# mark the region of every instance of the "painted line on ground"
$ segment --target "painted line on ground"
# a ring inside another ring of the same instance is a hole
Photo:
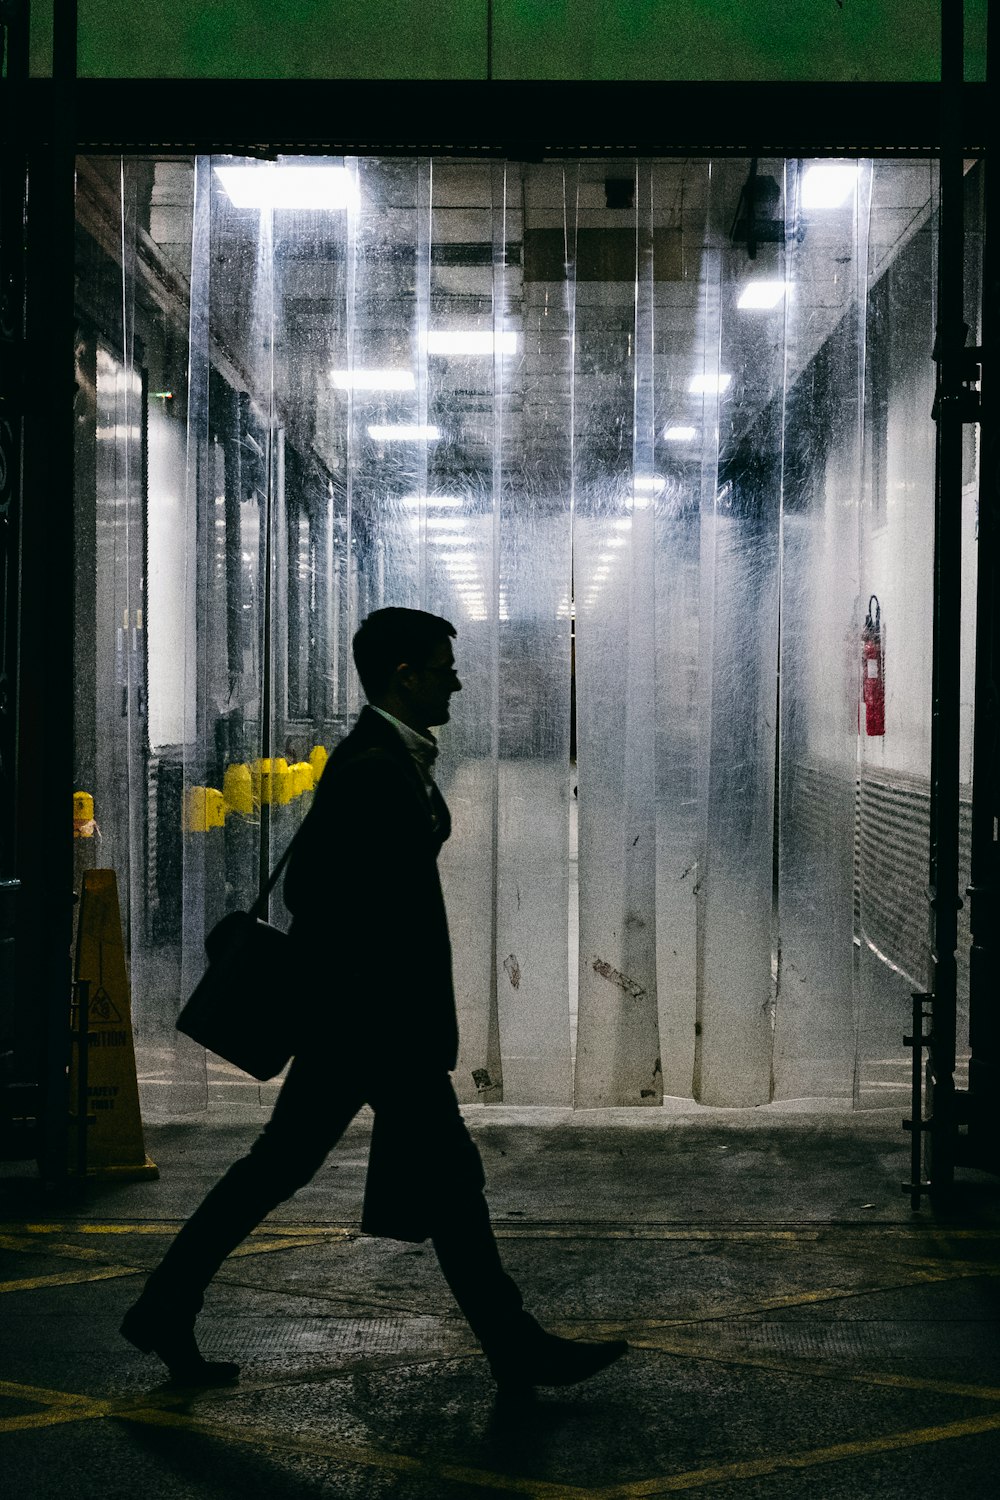
[[[619,1239],[634,1237],[686,1240],[811,1241],[827,1238],[835,1240],[859,1237],[869,1244],[872,1238],[893,1238],[912,1242],[921,1238],[932,1239],[940,1256],[942,1243],[955,1239],[1000,1242],[1000,1228],[944,1229],[929,1225],[910,1225],[873,1221],[786,1223],[775,1225],[733,1225],[731,1221],[717,1224],[680,1225],[655,1221],[626,1226],[610,1221],[551,1221],[527,1218],[521,1223],[499,1217],[494,1220],[494,1231],[510,1236],[575,1237]],[[105,1221],[9,1222],[2,1226],[7,1233],[24,1234],[80,1233],[89,1235],[128,1234],[173,1236],[185,1224],[183,1219],[149,1221]],[[315,1221],[261,1226],[254,1234],[303,1236],[313,1238],[361,1238],[360,1223],[324,1223]]]
[[[318,1438],[206,1421],[181,1413],[140,1406],[121,1406],[110,1414],[120,1420],[175,1429],[230,1444],[236,1442],[273,1451],[306,1454],[361,1468],[375,1468],[437,1480],[445,1483],[554,1500],[593,1500],[593,1489],[524,1477],[501,1474],[463,1465],[444,1464],[406,1454],[385,1451]]]
[[[1000,1411],[985,1416],[871,1438],[769,1457],[711,1466],[659,1478],[612,1486],[593,1491],[591,1500],[651,1500],[655,1497],[727,1482],[737,1482],[789,1471],[802,1470],[832,1463],[856,1460],[950,1440],[973,1437],[1000,1430]]]
[[[631,1333],[628,1340],[633,1347],[650,1349],[693,1360],[752,1368],[797,1377],[804,1375],[814,1378],[980,1400],[1000,1404],[1000,1388],[907,1375],[901,1373],[851,1368],[791,1355],[774,1356],[729,1346],[722,1339],[715,1345],[694,1339],[658,1337],[655,1333],[645,1337]]]

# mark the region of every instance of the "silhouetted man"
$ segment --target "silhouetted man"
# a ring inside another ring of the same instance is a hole
[[[289,976],[289,1001],[303,1010],[301,1039],[271,1119],[247,1155],[232,1166],[185,1225],[121,1326],[127,1340],[162,1357],[174,1379],[203,1384],[235,1380],[239,1366],[202,1359],[192,1330],[208,1284],[224,1259],[276,1205],[310,1180],[363,1103],[372,1105],[374,1121],[362,1222],[363,1232],[414,1241],[431,1237],[445,1278],[484,1351],[500,1388],[569,1384],[587,1377],[625,1353],[625,1342],[586,1343],[550,1336],[523,1309],[520,1292],[503,1270],[491,1228],[479,1155],[462,1118],[450,1078],[459,1050],[448,929],[436,858],[450,830],[449,813],[432,776],[437,747],[429,728],[448,722],[450,696],[460,690],[451,643],[456,631],[448,621],[420,611],[384,608],[367,617],[353,640],[354,658],[368,701],[354,729],[333,752],[291,856],[284,888],[298,970]]]

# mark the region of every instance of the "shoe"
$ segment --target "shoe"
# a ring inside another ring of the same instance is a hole
[[[624,1355],[629,1347],[626,1341],[588,1342],[562,1338],[545,1332],[533,1319],[529,1319],[529,1328],[515,1345],[487,1351],[488,1360],[499,1390],[505,1394],[524,1391],[533,1386],[561,1386],[573,1384],[589,1378]]]
[[[169,1327],[165,1320],[151,1316],[138,1302],[126,1314],[120,1327],[122,1336],[141,1352],[156,1354],[167,1367],[172,1381],[177,1384],[209,1386],[235,1383],[239,1378],[240,1366],[230,1361],[210,1361],[203,1358],[198,1348],[192,1327],[179,1320]]]

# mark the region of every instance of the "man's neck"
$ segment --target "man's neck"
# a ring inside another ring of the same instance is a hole
[[[387,701],[378,703],[372,702],[371,706],[389,715],[428,740],[433,740],[433,736],[428,726],[416,722],[414,716],[408,713],[405,705]]]

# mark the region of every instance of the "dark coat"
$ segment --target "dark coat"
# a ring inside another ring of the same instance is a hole
[[[457,1061],[458,1038],[448,929],[436,855],[450,832],[450,817],[440,792],[430,799],[412,758],[397,731],[370,707],[364,707],[356,725],[332,753],[291,856],[284,884],[284,900],[293,917],[291,939],[310,976],[311,1008],[305,1043],[332,1040],[355,1047],[360,1071],[430,1067],[451,1071]]]

